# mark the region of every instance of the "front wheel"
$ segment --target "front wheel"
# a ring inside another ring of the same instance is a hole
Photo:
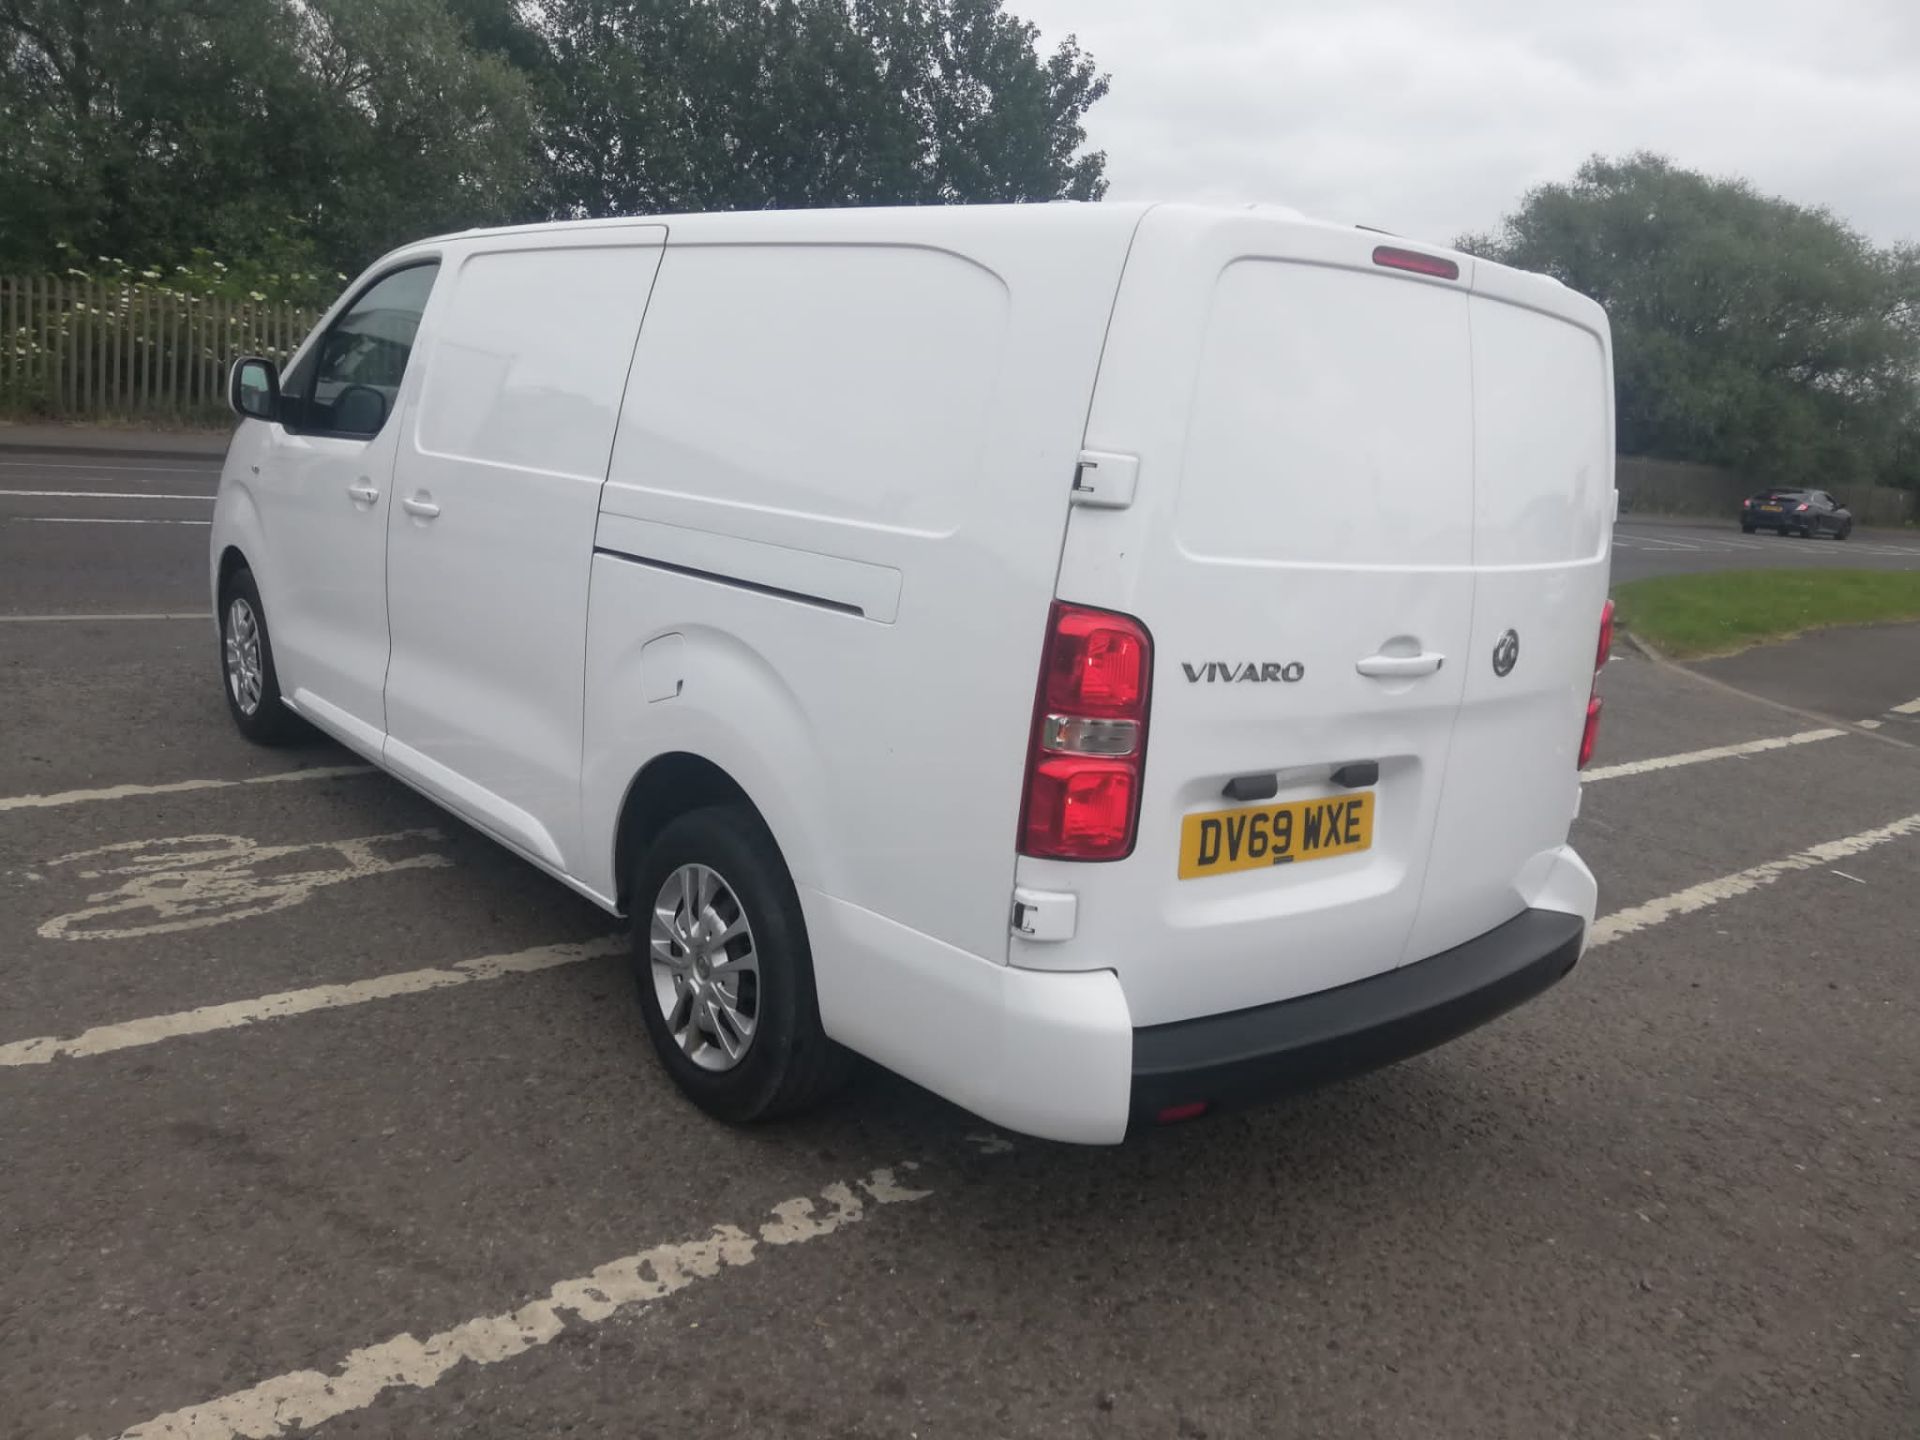
[[[1835,538],[1840,541],[1844,541],[1848,539],[1851,533],[1853,526],[1853,522],[1849,518],[1836,533]]]
[[[256,583],[249,569],[238,569],[222,587],[220,601],[220,628],[223,692],[236,727],[248,739],[258,744],[279,745],[299,737],[301,727],[298,720],[282,703],[265,614]]]
[[[793,882],[770,832],[749,805],[737,803],[694,810],[669,822],[641,859],[632,884],[633,963],[645,1024],[659,1059],[682,1092],[711,1115],[737,1124],[809,1109],[840,1087],[851,1069],[851,1055],[827,1037],[821,1025],[805,923]]]

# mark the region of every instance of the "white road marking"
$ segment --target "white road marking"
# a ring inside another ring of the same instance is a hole
[[[1835,869],[1830,872],[1840,878],[1864,885],[1868,883],[1864,879],[1845,872]]]
[[[62,856],[46,863],[49,869],[90,861],[94,866],[76,871],[81,879],[131,876],[112,888],[89,894],[87,907],[51,918],[37,928],[44,939],[89,940],[124,939],[202,929],[281,911],[307,902],[318,890],[347,881],[406,870],[451,867],[453,860],[434,851],[389,857],[380,850],[445,839],[438,830],[423,828],[335,841],[266,846],[245,836],[215,834],[176,836],[122,842]],[[289,869],[282,862],[298,858],[307,868]]]
[[[210,492],[193,494],[144,492],[98,492],[82,490],[40,490],[0,489],[0,497],[29,498],[68,498],[116,500],[193,501],[211,503],[218,497]]]
[[[718,1224],[703,1238],[658,1245],[603,1264],[585,1275],[556,1282],[543,1298],[418,1339],[410,1332],[347,1353],[330,1375],[312,1370],[290,1372],[207,1402],[165,1414],[121,1432],[120,1440],[230,1440],[234,1437],[271,1437],[367,1408],[388,1390],[430,1388],[461,1362],[491,1366],[553,1341],[571,1326],[589,1326],[661,1300],[696,1283],[754,1263],[762,1248],[806,1243],[827,1237],[868,1217],[869,1206],[907,1203],[927,1198],[933,1191],[906,1187],[898,1174],[918,1168],[912,1161],[877,1169],[854,1183],[836,1182],[823,1187],[819,1197],[798,1197],[778,1203],[754,1235],[732,1224]]]
[[[1787,857],[1714,879],[1648,902],[1612,913],[1596,921],[1589,933],[1589,947],[1601,946],[1660,924],[1672,918],[1702,910],[1770,884],[1791,873],[1829,867],[1835,861],[1861,853],[1892,840],[1920,833],[1920,812],[1876,828],[1811,847]]]
[[[239,1028],[258,1023],[516,975],[523,975],[624,953],[629,949],[625,937],[608,937],[580,943],[543,946],[460,961],[450,966],[397,972],[353,982],[323,985],[93,1027],[67,1039],[48,1035],[0,1044],[0,1068],[45,1064],[61,1058],[82,1058],[151,1045],[167,1040]]]
[[[1581,776],[1583,783],[1635,775],[1727,758],[1734,758],[1841,737],[1849,732],[1836,728],[1823,728],[1780,737],[1774,737],[1621,763],[1589,770]]]
[[[155,784],[125,784],[102,788],[0,797],[0,811],[45,808],[146,796],[367,775],[375,773],[374,767],[362,765],[309,768],[237,779],[195,779]],[[71,619],[188,619],[209,620],[211,616],[187,616],[154,615],[150,616],[64,617],[0,617],[10,619],[58,620]]]
[[[14,516],[6,518],[16,523],[51,523],[109,525],[169,525],[209,527],[211,520],[159,518],[62,517],[42,516]]]
[[[187,465],[137,465],[87,462],[82,460],[68,461],[43,461],[35,459],[0,458],[0,467],[24,468],[30,470],[72,470],[92,472],[158,473],[199,475],[219,472],[223,463],[210,457],[203,462]]]
[[[1920,697],[1916,699],[1891,707],[1891,713],[1902,714],[1920,714]]]
[[[232,1002],[97,1026],[68,1039],[42,1035],[0,1045],[0,1068],[50,1063],[60,1057],[80,1058],[251,1025],[256,1022],[342,1008],[481,981],[533,973],[621,953],[627,943],[619,936],[592,941],[540,947],[457,962],[450,967],[396,972],[363,980],[268,994]],[[1599,918],[1589,932],[1589,945],[1604,945],[1623,936],[1746,893],[1794,871],[1814,869],[1904,835],[1920,832],[1920,813],[1908,818]],[[987,1153],[999,1153],[992,1136],[969,1135]]]
[[[188,613],[123,613],[0,615],[0,623],[48,623],[71,622],[147,621],[212,621],[212,612]],[[5,807],[0,801],[0,809]]]
[[[1883,723],[1881,720],[1873,718],[1865,718],[1855,723],[1862,728],[1869,729],[1877,729],[1882,728]]]

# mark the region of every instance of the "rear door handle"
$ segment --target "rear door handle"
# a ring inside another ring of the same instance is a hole
[[[346,488],[347,492],[354,501],[370,505],[377,501],[380,493],[377,488],[363,480]]]
[[[1358,661],[1355,668],[1360,675],[1377,678],[1407,678],[1428,675],[1441,670],[1445,656],[1436,652],[1423,652],[1412,656],[1397,656],[1377,654]]]
[[[403,508],[410,514],[417,517],[429,519],[436,517],[441,513],[438,505],[430,500],[407,496],[402,502]]]

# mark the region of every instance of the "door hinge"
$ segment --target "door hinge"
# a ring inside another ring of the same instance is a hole
[[[1139,464],[1138,456],[1083,450],[1078,456],[1070,498],[1076,504],[1107,508],[1123,508],[1131,504],[1134,498]]]
[[[1036,942],[1056,942],[1071,939],[1075,931],[1077,914],[1077,896],[1070,892],[1049,892],[1016,887],[1013,896],[1011,927],[1013,933],[1023,939]]]

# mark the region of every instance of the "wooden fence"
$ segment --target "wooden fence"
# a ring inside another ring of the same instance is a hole
[[[30,277],[0,278],[0,411],[79,420],[162,418],[191,422],[224,416],[226,375],[234,357],[260,353],[283,363],[314,323],[318,312],[292,306],[185,294],[135,282]]]

